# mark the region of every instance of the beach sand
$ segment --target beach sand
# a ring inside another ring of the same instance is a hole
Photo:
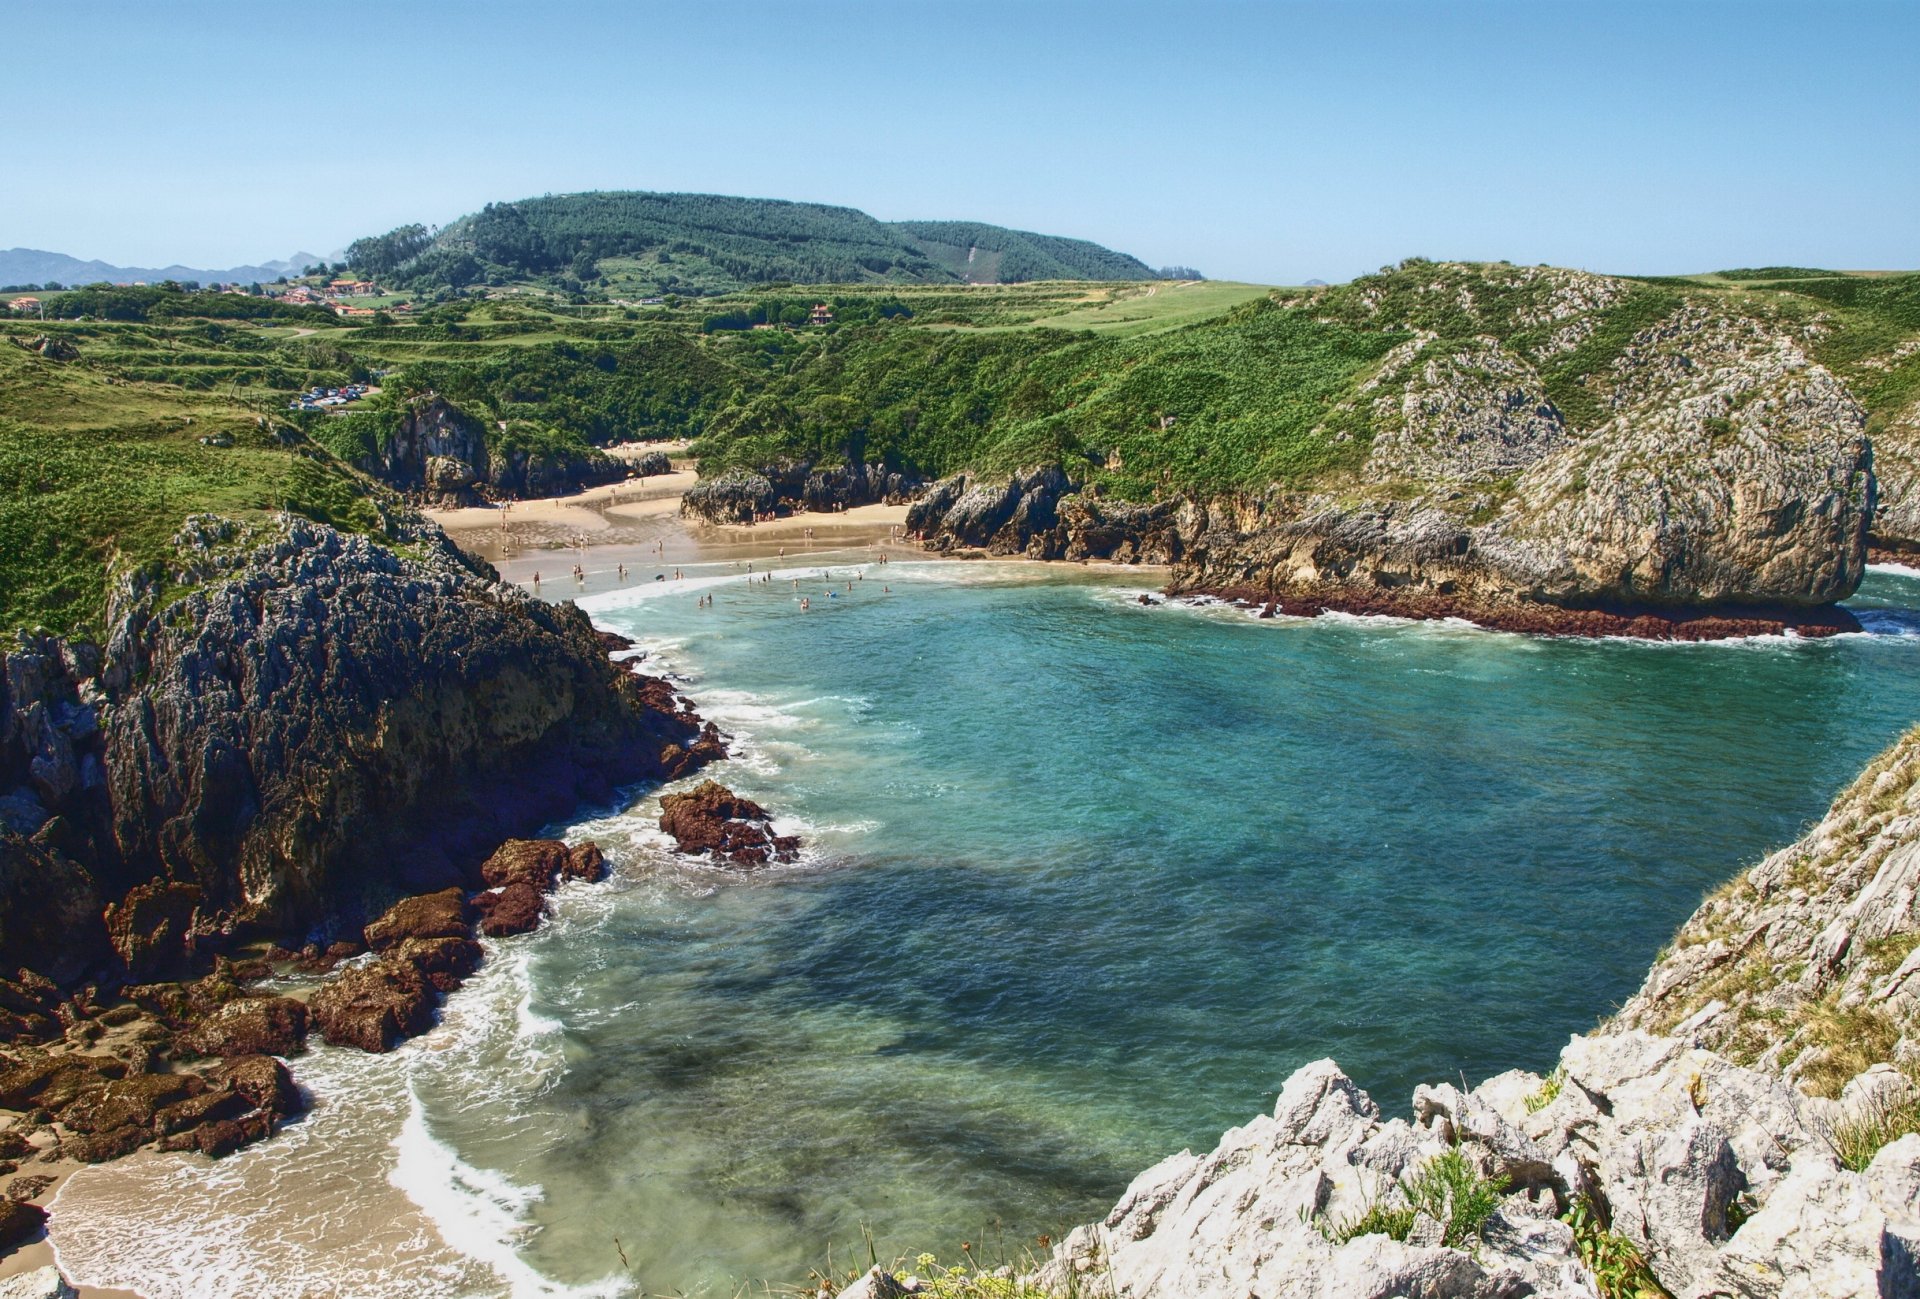
[[[25,1164],[10,1181],[16,1183],[28,1178],[52,1180],[27,1200],[44,1208],[68,1176],[86,1166],[70,1159],[36,1160]],[[0,1280],[32,1272],[44,1267],[58,1265],[51,1241],[43,1237],[22,1245],[0,1259]],[[74,1292],[82,1299],[142,1299],[135,1291],[101,1287],[77,1286]]]

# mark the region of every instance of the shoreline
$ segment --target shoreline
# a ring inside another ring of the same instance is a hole
[[[568,578],[577,559],[594,550],[613,558],[616,585],[648,579],[648,567],[662,579],[677,565],[776,558],[794,562],[865,547],[875,555],[942,561],[984,560],[1069,568],[1109,568],[1159,577],[1162,598],[1209,597],[1274,615],[1317,617],[1327,612],[1428,621],[1457,620],[1488,630],[1543,636],[1695,643],[1791,634],[1808,640],[1863,631],[1859,620],[1840,604],[1813,607],[1577,608],[1516,600],[1497,602],[1381,588],[1325,587],[1273,590],[1247,585],[1174,587],[1173,565],[1001,556],[973,547],[933,551],[923,536],[906,531],[909,505],[863,505],[837,513],[803,510],[754,524],[720,524],[685,518],[678,503],[698,476],[678,460],[673,473],[500,508],[495,506],[423,511],[463,549],[495,564],[503,579],[538,589],[545,577]],[[1879,566],[1903,567],[1920,554],[1875,551],[1871,559]],[[574,593],[595,595],[606,588],[604,570],[591,570]],[[796,538],[804,548],[788,553]]]
[[[1326,613],[1406,618],[1418,621],[1460,620],[1487,630],[1584,639],[1621,638],[1659,642],[1702,642],[1788,634],[1812,640],[1864,630],[1853,613],[1837,605],[1802,610],[1731,608],[1719,612],[1644,608],[1614,610],[1569,608],[1533,603],[1492,604],[1447,596],[1349,588],[1278,591],[1247,586],[1194,586],[1166,592],[1171,598],[1208,597],[1243,607],[1260,609],[1262,618],[1278,615],[1317,617]]]

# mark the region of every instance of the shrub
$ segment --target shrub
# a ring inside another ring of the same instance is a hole
[[[1651,1272],[1634,1242],[1609,1230],[1598,1208],[1589,1197],[1580,1196],[1563,1219],[1573,1230],[1577,1252],[1594,1279],[1596,1287],[1603,1299],[1672,1299]]]

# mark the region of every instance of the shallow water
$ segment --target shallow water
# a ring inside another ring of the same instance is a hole
[[[777,809],[810,844],[802,866],[745,877],[676,862],[664,852],[653,795],[572,828],[607,848],[616,877],[563,891],[554,923],[504,943],[430,1036],[385,1059],[322,1049],[299,1067],[322,1103],[295,1132],[223,1163],[154,1156],[75,1176],[54,1206],[61,1259],[85,1280],[170,1295],[261,1293],[208,1280],[249,1269],[276,1294],[728,1292],[749,1279],[798,1280],[827,1257],[864,1264],[863,1224],[882,1254],[1006,1250],[1102,1212],[1136,1171],[1262,1110],[1293,1067],[1330,1054],[1394,1112],[1418,1081],[1549,1066],[1560,1044],[1622,1000],[1702,893],[1800,830],[1871,755],[1920,715],[1920,579],[1876,572],[1859,599],[1872,635],[1683,646],[1531,639],[1450,625],[1338,618],[1258,621],[1230,608],[1140,607],[1136,577],[1014,565],[913,562],[836,570],[835,587],[750,583],[732,568],[587,599],[601,623],[631,634],[739,744],[736,759],[709,773]],[[185,1258],[174,1246],[186,1221],[211,1215],[222,1224]],[[379,1248],[343,1248],[359,1227]]]

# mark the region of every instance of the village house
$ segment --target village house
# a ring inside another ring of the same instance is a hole
[[[41,308],[41,299],[31,296],[22,296],[12,300],[10,306],[12,311],[22,314],[36,312]]]
[[[824,326],[833,323],[833,314],[831,308],[825,304],[816,304],[812,309],[810,315],[810,324],[817,326]]]

